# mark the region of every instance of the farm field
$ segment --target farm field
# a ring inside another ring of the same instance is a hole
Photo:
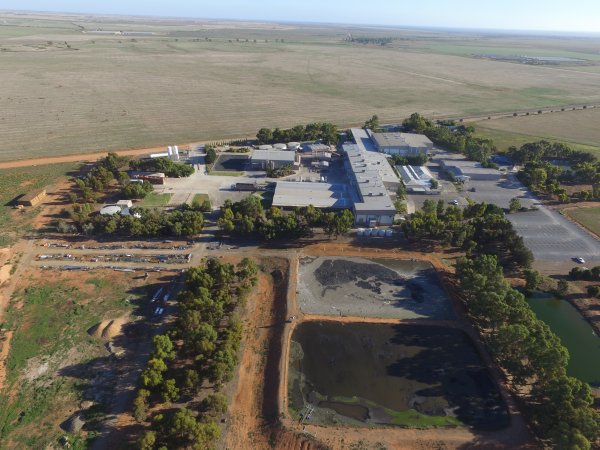
[[[566,213],[570,218],[576,221],[592,232],[598,236],[600,236],[600,207],[585,207],[581,208],[576,208],[567,210]]]
[[[476,129],[480,134],[493,138],[499,149],[504,150],[513,144],[517,146],[536,140],[545,139],[551,141],[563,142],[578,149],[592,152],[600,156],[600,129],[598,125],[600,121],[600,108],[591,109],[531,115],[489,120],[476,123]]]
[[[344,126],[361,123],[375,113],[385,122],[399,121],[415,111],[434,117],[451,117],[563,105],[600,102],[600,62],[597,54],[598,38],[558,40],[416,30],[312,26],[229,22],[123,18],[117,23],[114,18],[48,15],[27,16],[4,13],[0,30],[0,48],[3,60],[0,76],[11,89],[10,94],[0,97],[0,133],[3,137],[0,160],[24,159],[39,156],[149,147],[227,138],[253,136],[260,127],[288,127],[302,122],[329,121]],[[586,66],[515,64],[471,57],[479,52],[496,53],[502,53],[586,58]],[[395,39],[388,47],[370,46],[345,41],[348,36],[389,36]],[[143,31],[155,34],[133,36],[97,33],[97,29]]]
[[[93,400],[82,413],[85,421],[94,421],[103,416],[105,402],[109,401],[112,395],[110,385],[114,386],[115,369],[111,366],[106,344],[111,340],[119,347],[117,338],[139,298],[142,281],[136,279],[130,274],[110,272],[55,272],[49,277],[47,272],[28,271],[20,282],[6,313],[3,326],[11,335],[4,387],[0,392],[0,440],[9,448],[45,448],[58,445],[59,438],[66,435],[74,448],[84,448],[85,435],[65,433],[59,426],[67,421],[74,412],[80,411],[84,400]]]

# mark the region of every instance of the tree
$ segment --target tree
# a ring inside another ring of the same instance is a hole
[[[153,337],[154,350],[153,355],[157,358],[163,359],[170,360],[174,359],[175,355],[173,344],[169,336],[165,335],[157,335]]]
[[[138,443],[140,450],[153,450],[156,442],[156,432],[151,430],[146,432],[145,433],[140,439]]]
[[[365,129],[369,129],[373,131],[378,131],[380,127],[379,123],[379,119],[377,115],[373,115],[370,119],[366,121],[363,127]]]
[[[515,197],[511,199],[509,203],[509,210],[512,214],[522,208],[521,203],[518,197]]]
[[[134,401],[133,406],[133,413],[134,417],[137,422],[142,422],[146,419],[148,411],[148,397],[150,396],[150,392],[145,389],[140,389]]]
[[[558,281],[557,285],[557,289],[556,291],[559,296],[563,296],[566,295],[568,291],[569,285],[567,281],[562,279]]]
[[[218,393],[214,394],[211,394],[203,400],[202,405],[205,411],[207,411],[213,415],[224,414],[227,412],[228,407],[228,403],[227,398],[225,395]]]
[[[593,298],[598,297],[598,296],[600,293],[600,286],[594,285],[590,285],[592,286],[588,286],[587,289],[588,296]]]
[[[434,190],[437,190],[439,187],[439,181],[434,178],[433,177],[430,181],[430,188]]]
[[[146,369],[142,373],[141,377],[142,381],[142,385],[145,387],[155,387],[161,384],[163,380],[162,374],[167,370],[167,367],[163,360],[159,358],[151,358],[148,362]]]
[[[202,380],[197,370],[189,369],[185,372],[184,384],[185,390],[189,395],[195,395],[200,389],[202,384]]]
[[[174,379],[168,379],[163,382],[161,391],[161,395],[164,402],[171,402],[176,401],[179,397],[179,390]]]
[[[532,269],[525,269],[524,273],[524,277],[526,282],[526,286],[525,287],[526,291],[531,292],[538,288],[542,280],[541,274],[537,271]]]
[[[273,133],[271,129],[266,128],[262,128],[258,131],[257,136],[258,142],[261,144],[268,144],[272,142],[273,142]]]

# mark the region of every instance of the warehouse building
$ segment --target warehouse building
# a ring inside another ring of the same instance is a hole
[[[359,226],[369,226],[392,225],[396,211],[395,207],[388,193],[388,188],[394,189],[399,185],[400,181],[384,156],[377,153],[372,141],[365,130],[356,128],[351,130],[356,144],[347,144],[343,146],[345,154],[345,167],[353,192],[353,210],[355,217],[355,224]]]
[[[300,157],[294,152],[278,150],[254,150],[250,159],[252,169],[257,170],[264,170],[268,168],[278,169],[290,165],[298,168],[300,161]]]
[[[16,201],[17,205],[26,206],[30,206],[30,207],[38,205],[45,198],[47,193],[45,189],[40,189],[29,192],[21,197]]]
[[[296,182],[278,181],[276,187],[273,199],[273,206],[285,209],[300,207],[305,207],[311,205],[317,208],[334,210],[339,209],[350,209],[352,206],[352,201],[344,185],[326,183],[310,182]]]
[[[415,166],[407,165],[405,166],[396,166],[396,169],[400,175],[405,186],[408,192],[421,193],[425,193],[431,191],[431,181],[433,176],[426,166]]]
[[[406,156],[416,156],[422,154],[424,155],[430,153],[433,149],[433,142],[427,136],[418,134],[394,132],[384,133],[374,133],[369,131],[369,136],[374,143],[378,151],[388,154]]]
[[[444,158],[439,160],[440,167],[448,173],[454,181],[463,182],[467,182],[471,180],[478,181],[499,181],[501,174],[498,170],[490,168],[483,168],[479,162],[465,160],[463,155],[449,155]]]

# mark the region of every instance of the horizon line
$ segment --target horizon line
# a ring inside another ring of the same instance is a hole
[[[99,17],[103,16],[127,18],[144,18],[173,20],[206,21],[251,22],[257,23],[311,25],[345,26],[362,28],[369,27],[401,29],[413,29],[439,31],[457,31],[499,33],[517,33],[533,35],[540,34],[555,34],[569,35],[573,37],[600,37],[600,31],[578,30],[559,30],[553,29],[497,28],[458,27],[450,25],[430,25],[384,24],[349,22],[325,22],[313,20],[299,21],[280,19],[252,19],[217,17],[179,16],[144,14],[126,14],[116,13],[64,11],[30,10],[0,9],[0,14],[5,13],[32,14],[65,15],[94,16]]]

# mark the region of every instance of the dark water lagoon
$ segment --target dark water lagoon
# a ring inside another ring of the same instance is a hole
[[[378,424],[424,427],[465,424],[481,430],[505,428],[508,423],[508,414],[504,402],[470,339],[462,331],[447,327],[410,325],[394,325],[359,323],[347,324],[325,321],[301,323],[294,331],[290,356],[288,395],[290,411],[298,417],[312,409],[309,422],[325,424],[349,424],[353,425]]]
[[[600,387],[600,339],[589,324],[583,317],[569,302],[549,296],[540,295],[529,298],[529,304],[536,314],[538,318],[545,322],[559,337],[563,345],[568,349],[570,357],[568,368],[568,374],[590,384],[595,387]]]

